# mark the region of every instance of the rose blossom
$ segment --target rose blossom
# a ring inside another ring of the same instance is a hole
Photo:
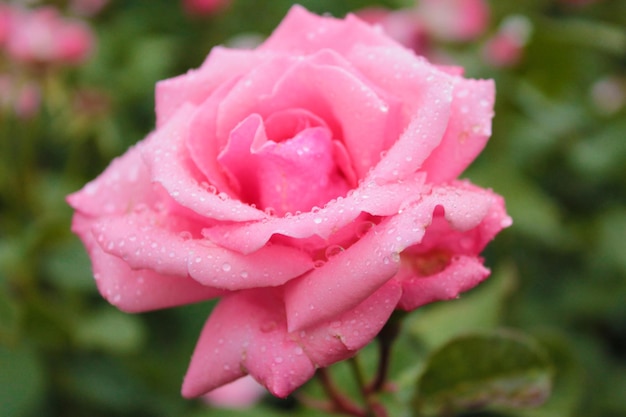
[[[93,37],[89,27],[82,22],[63,18],[56,9],[50,6],[32,10],[16,10],[13,15],[12,24],[6,39],[8,53],[15,59],[24,62],[39,64],[61,63],[66,64],[78,64],[85,60],[93,49]]]
[[[490,11],[488,4],[483,0],[420,0],[417,6],[417,12],[429,33],[441,39],[453,41],[468,41],[474,39],[482,34],[488,26]]]
[[[488,277],[479,252],[510,221],[500,196],[456,178],[483,148],[491,132],[494,95],[493,81],[464,79],[459,68],[434,66],[350,14],[345,20],[316,16],[295,5],[274,33],[257,50],[214,49],[199,69],[156,84],[156,130],[109,166],[102,175],[68,198],[75,211],[72,230],[80,236],[91,257],[97,286],[104,297],[121,309],[132,313],[221,297],[203,329],[182,387],[183,396],[195,397],[249,374],[276,396],[284,397],[308,380],[316,370],[352,356],[376,336],[394,309],[412,310],[429,302],[453,298]]]

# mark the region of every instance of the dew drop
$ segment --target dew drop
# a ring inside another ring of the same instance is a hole
[[[327,247],[325,251],[325,255],[327,259],[329,259],[339,254],[345,250],[342,246],[338,245],[332,245],[328,247]]]
[[[222,265],[222,269],[225,273],[226,272],[230,271],[232,267],[231,266],[230,264],[226,262]]]
[[[320,268],[324,266],[325,265],[325,261],[321,260],[318,260],[314,261],[314,268]]]
[[[192,239],[192,234],[188,231],[181,231],[178,236],[184,240],[188,240]]]

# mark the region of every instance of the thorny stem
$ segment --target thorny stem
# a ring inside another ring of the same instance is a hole
[[[378,335],[377,338],[379,346],[379,359],[377,372],[375,377],[371,384],[366,389],[366,393],[376,393],[383,390],[388,375],[392,345],[395,341],[400,331],[402,320],[406,313],[401,311],[395,311],[387,323]]]
[[[326,368],[319,368],[317,374],[319,379],[324,390],[331,400],[333,406],[332,411],[344,413],[356,417],[369,417],[366,411],[362,409],[341,393],[332,381]]]
[[[327,412],[335,412],[357,417],[388,417],[387,411],[376,399],[376,395],[385,389],[385,384],[388,376],[390,357],[392,346],[399,334],[401,321],[405,314],[404,312],[395,312],[381,331],[377,337],[379,348],[379,361],[376,374],[371,383],[367,384],[357,357],[351,358],[349,362],[361,394],[365,403],[365,408],[360,407],[342,393],[333,382],[329,371],[323,368],[319,369],[317,375],[324,390],[330,399],[330,402],[313,402],[303,399],[308,405]]]

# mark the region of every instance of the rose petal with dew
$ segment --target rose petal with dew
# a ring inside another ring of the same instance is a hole
[[[489,276],[490,270],[483,266],[482,260],[477,257],[456,255],[452,257],[449,265],[441,271],[435,274],[427,276],[415,276],[415,272],[409,267],[403,266],[402,270],[395,279],[402,284],[402,297],[398,304],[399,308],[410,311],[421,306],[436,301],[455,299],[461,293],[474,287]]]
[[[123,155],[113,160],[103,173],[97,178],[86,185],[79,191],[68,196],[67,201],[76,211],[92,217],[125,213],[137,206],[153,206],[159,203],[164,195],[150,182],[150,173],[141,156],[142,149],[146,146],[143,141],[132,147]]]
[[[301,329],[340,314],[362,302],[367,296],[387,282],[399,271],[401,254],[406,249],[421,242],[432,220],[437,207],[443,207],[445,217],[454,229],[465,230],[478,226],[489,213],[489,208],[494,202],[490,193],[482,193],[457,187],[448,186],[435,189],[432,193],[404,208],[395,216],[386,219],[374,227],[350,247],[330,259],[322,266],[301,278],[289,282],[286,287],[285,299],[290,331]],[[475,205],[476,213],[467,210],[471,205]]]
[[[190,238],[191,234],[177,228],[171,229],[158,224],[167,221],[158,214],[147,210],[139,213],[133,213],[125,216],[105,218],[95,222],[92,228],[98,242],[105,251],[122,259],[133,269],[150,269],[158,273],[183,277],[190,276],[203,285],[230,290],[279,285],[304,273],[313,268],[313,262],[309,256],[298,249],[277,245],[266,246],[253,253],[246,255],[217,246],[208,240]],[[281,259],[281,263],[276,263],[275,259]]]
[[[239,195],[242,200],[267,210],[272,209],[277,215],[302,210],[308,210],[315,206],[347,193],[349,187],[340,175],[338,168],[334,163],[330,133],[326,127],[309,127],[299,132],[294,137],[279,143],[267,139],[261,117],[253,114],[232,131],[229,143],[219,157],[222,166],[229,171],[241,190]]]
[[[383,47],[394,47],[399,45],[380,30],[365,23],[350,13],[344,20],[313,15],[301,6],[296,5],[291,7],[287,15],[271,35],[257,50],[264,51],[279,51],[291,54],[311,54],[324,49],[331,49],[344,55],[357,44],[361,43]]]
[[[428,176],[428,180],[436,183],[448,181],[453,179],[463,172],[482,150],[491,134],[491,121],[494,115],[493,110],[495,95],[495,88],[492,80],[468,80],[456,76],[450,117],[447,128],[442,141],[423,164],[422,169]]]
[[[223,298],[214,309],[203,330],[193,355],[183,386],[183,396],[194,397],[249,373],[276,396],[284,397],[311,377],[316,369],[297,343],[287,336],[284,315],[279,294],[271,290],[260,291],[240,292]]]
[[[156,84],[155,103],[157,120],[156,124],[157,128],[165,124],[185,103],[199,105],[203,102],[219,87],[224,83],[245,73],[256,66],[259,62],[263,61],[266,55],[249,51],[224,48],[219,46],[212,49],[208,56],[199,68],[190,70],[186,74],[160,81]]]
[[[301,239],[317,236],[326,239],[359,217],[363,213],[367,213],[377,216],[389,216],[398,212],[403,205],[407,204],[414,199],[419,199],[425,188],[422,174],[418,174],[400,183],[394,183],[379,185],[372,181],[364,182],[355,190],[351,192],[344,198],[338,198],[329,202],[326,206],[320,209],[315,208],[308,212],[281,217],[270,217],[261,221],[235,224],[222,224],[209,227],[203,232],[211,241],[221,246],[245,253],[251,253],[262,247],[275,235],[281,235]]]
[[[161,184],[174,201],[206,218],[227,221],[241,221],[256,220],[265,217],[264,213],[240,201],[231,198],[225,194],[215,194],[200,185],[204,179],[190,159],[185,145],[189,132],[187,128],[197,108],[186,103],[168,122],[150,136],[149,141],[142,150],[143,157],[150,170],[152,180]]]
[[[304,348],[306,355],[318,366],[323,367],[352,356],[374,338],[382,328],[392,313],[401,295],[401,287],[397,282],[391,281],[383,286],[354,308],[339,315],[330,320],[294,333],[298,335],[301,344]]]
[[[95,280],[101,294],[112,304],[125,312],[141,312],[188,304],[211,299],[225,294],[226,291],[204,286],[187,277],[171,276],[157,273],[151,270],[137,269],[132,269],[120,258],[103,251],[91,234],[84,232],[89,229],[91,221],[83,216],[75,215],[73,222],[73,231],[81,236],[83,242],[87,248],[90,256]]]

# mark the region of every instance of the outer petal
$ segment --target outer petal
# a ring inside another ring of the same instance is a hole
[[[132,213],[125,216],[105,218],[94,223],[93,231],[104,250],[125,260],[132,269],[150,269],[162,274],[185,277],[190,276],[204,285],[232,290],[268,286],[277,286],[314,268],[310,257],[299,250],[279,245],[266,246],[252,254],[246,255],[217,246],[204,239],[194,239],[189,231],[180,232],[180,226],[161,226],[169,217],[146,210],[139,213]],[[281,258],[280,264],[274,261]]]
[[[432,193],[404,208],[396,215],[387,219],[374,227],[364,236],[353,245],[330,259],[326,264],[299,279],[291,281],[286,287],[285,300],[290,332],[301,329],[329,319],[356,306],[393,277],[399,271],[401,254],[405,249],[421,243],[428,227],[431,225],[436,208],[442,207],[451,228],[460,231],[466,231],[476,227],[485,219],[489,219],[488,224],[498,222],[500,228],[510,223],[509,217],[492,218],[492,214],[503,215],[500,209],[489,210],[498,203],[492,194],[460,182],[458,187],[435,188]]]
[[[284,314],[284,308],[280,299],[280,294],[274,291],[253,290],[248,292],[240,292],[224,298],[213,311],[203,330],[195,351],[183,385],[183,395],[187,397],[196,396],[233,380],[248,372],[265,386],[276,396],[284,397],[311,377],[316,368],[299,345],[287,335]]]
[[[425,277],[413,277],[406,279],[402,279],[402,272],[395,278],[402,282],[402,298],[397,307],[409,311],[426,304],[436,301],[456,298],[459,294],[472,288],[489,276],[490,272],[477,257],[467,256],[454,256],[449,266],[439,273]]]
[[[456,76],[454,98],[449,122],[441,144],[436,148],[422,166],[422,170],[428,173],[428,180],[436,183],[448,181],[457,177],[476,157],[482,150],[491,134],[491,121],[494,114],[493,109],[495,97],[495,87],[492,80],[468,80]]]
[[[100,292],[110,303],[127,312],[140,312],[187,304],[210,299],[225,294],[225,291],[212,288],[204,287],[192,279],[158,274],[151,270],[131,269],[121,258],[105,253],[95,241],[91,234],[87,232],[90,226],[91,221],[80,214],[76,214],[73,223],[73,231],[79,235],[87,248],[91,259],[96,283]]]
[[[295,54],[308,54],[323,49],[331,49],[343,53],[350,49],[356,44],[361,43],[386,47],[398,47],[397,43],[382,33],[382,31],[368,25],[353,15],[349,15],[343,20],[327,17],[322,17],[309,12],[301,6],[295,5],[272,34],[258,49],[264,51],[283,51]]]
[[[330,321],[322,323],[298,332],[301,344],[304,348],[306,354],[317,366],[324,367],[352,356],[374,338],[382,328],[392,313],[401,295],[400,285],[394,281],[390,281],[356,307],[334,318]]]
[[[348,58],[352,64],[371,81],[403,103],[403,110],[408,126],[398,139],[388,150],[386,154],[369,175],[381,181],[395,181],[405,178],[418,170],[429,155],[440,144],[449,121],[453,86],[453,77],[439,70],[421,57],[417,57],[407,50],[399,48],[374,48],[361,46],[354,49]],[[393,62],[393,76],[389,76],[390,67],[379,62]]]
[[[246,50],[229,49],[221,47],[214,47],[200,68],[188,72],[182,75],[158,82],[156,86],[155,103],[156,101],[157,128],[161,126],[186,103],[198,105],[211,95],[220,85],[232,78],[240,75],[251,69],[261,60],[265,59],[267,54],[263,54]]]
[[[85,215],[95,217],[105,215],[119,214],[127,212],[138,206],[153,206],[161,202],[163,195],[151,184],[149,172],[141,157],[141,152],[146,143],[142,141],[132,147],[123,155],[113,160],[103,173],[85,186],[79,191],[68,196],[67,201],[76,211]]]

